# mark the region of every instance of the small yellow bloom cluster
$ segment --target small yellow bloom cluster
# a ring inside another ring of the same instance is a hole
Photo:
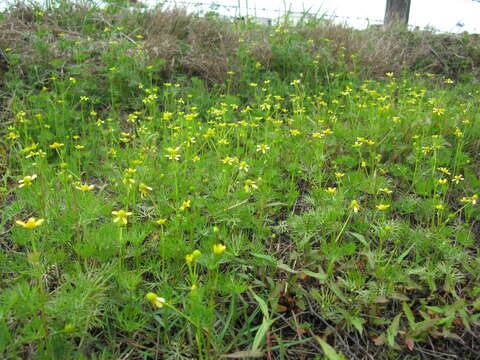
[[[167,218],[161,218],[157,220],[156,219],[155,223],[160,226],[165,224],[167,222]]]
[[[81,190],[79,191],[87,192],[91,191],[96,187],[92,184],[90,185],[86,183],[76,186],[76,189]]]
[[[225,164],[232,165],[239,162],[240,161],[238,157],[233,157],[227,156],[220,161]]]
[[[462,197],[460,201],[463,203],[471,203],[472,205],[476,205],[479,197],[477,194],[475,194],[470,197]]]
[[[116,216],[115,217],[113,220],[114,223],[121,222],[125,225],[128,223],[127,217],[132,215],[132,212],[126,212],[128,211],[121,209],[123,210],[113,211],[112,210],[112,215]]]
[[[167,148],[166,149],[167,153],[169,154],[165,155],[166,158],[170,160],[174,160],[179,161],[181,156],[177,153],[180,151],[180,147],[174,147],[176,148],[169,147]]]
[[[354,147],[360,147],[364,144],[371,146],[375,144],[375,141],[368,139],[367,139],[363,137],[357,137],[357,138],[353,146]]]
[[[351,210],[352,208],[354,212],[357,213],[361,208],[358,201],[356,200],[352,200],[349,207]]]
[[[270,146],[266,144],[258,144],[256,147],[256,151],[259,152],[263,153],[264,155],[270,148]]]
[[[187,254],[185,257],[185,261],[190,264],[191,263],[199,257],[201,256],[201,254],[200,250],[194,250],[191,254]]]
[[[166,302],[165,298],[159,297],[156,293],[150,292],[146,294],[146,298],[154,307],[158,308],[162,308]]]
[[[179,209],[181,211],[183,211],[187,209],[188,208],[190,208],[191,204],[191,200],[185,200],[187,201],[183,201]]]
[[[55,142],[51,144],[50,143],[49,148],[53,149],[57,149],[64,146],[64,143],[61,143]]]
[[[19,188],[21,188],[27,186],[27,187],[32,185],[33,180],[34,180],[38,177],[36,176],[38,175],[34,174],[30,176],[25,176],[23,179],[19,180]]]
[[[213,250],[214,254],[219,255],[223,254],[225,252],[226,248],[226,246],[220,243],[218,243],[213,245]]]
[[[152,187],[150,187],[143,183],[142,182],[139,186],[139,191],[141,195],[142,199],[143,198],[148,194],[148,192],[153,190]]]
[[[26,222],[19,220],[16,221],[16,223],[24,228],[29,229],[33,229],[43,224],[45,220],[46,219],[38,219],[38,220],[33,217],[30,217]]]
[[[255,182],[254,180],[248,179],[244,181],[244,190],[247,194],[248,193],[252,190],[250,189],[258,189],[258,187]]]
[[[327,135],[333,134],[333,131],[329,128],[326,129],[320,132],[314,132],[312,135],[313,138],[315,138],[319,139],[325,137]]]

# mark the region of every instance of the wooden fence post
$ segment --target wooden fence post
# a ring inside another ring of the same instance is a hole
[[[410,10],[411,0],[387,0],[384,21],[384,25],[388,26],[396,24],[399,25],[408,25],[409,16]]]

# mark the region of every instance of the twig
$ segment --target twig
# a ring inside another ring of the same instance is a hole
[[[120,35],[135,45],[138,46],[138,43],[132,39],[132,38],[122,32],[120,32]],[[113,24],[112,24],[104,18],[102,17],[99,18],[99,19],[110,27],[113,27]]]

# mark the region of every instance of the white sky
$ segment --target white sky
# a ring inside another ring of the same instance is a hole
[[[248,15],[253,16],[275,18],[285,13],[285,9],[289,9],[293,12],[300,12],[307,10],[321,14],[336,15],[336,22],[346,22],[352,26],[360,28],[365,27],[369,23],[374,24],[383,22],[386,0],[305,0],[301,1],[283,0],[140,0],[148,4],[166,3],[171,5],[187,6],[191,10],[209,10],[212,4],[226,5],[227,7],[221,6],[215,9],[219,13],[232,16],[237,15]],[[455,32],[468,31],[474,33],[480,33],[480,3],[472,0],[411,0],[411,7],[409,24],[423,28],[429,26],[444,32]],[[0,10],[8,3],[15,0],[0,0]],[[205,5],[195,6],[196,2]],[[464,27],[456,26],[463,23]],[[92,0],[98,3],[102,0]],[[41,4],[42,0],[38,0]]]
[[[208,6],[192,6],[196,3],[229,5],[233,8],[218,7],[217,12],[228,15],[238,15],[239,4],[241,15],[246,15],[248,6],[248,15],[255,15],[261,17],[276,17],[285,12],[285,8],[297,12],[310,9],[311,13],[319,10],[319,14],[338,15],[337,21],[345,21],[349,24],[356,27],[365,27],[369,22],[366,18],[370,19],[370,23],[379,23],[383,22],[386,0],[306,0],[300,1],[280,0],[167,0],[168,5],[176,3],[180,5],[193,4],[187,8],[208,10]],[[480,3],[472,0],[411,0],[410,25],[422,27],[431,26],[440,31],[455,32],[466,31],[480,33]],[[154,3],[158,0],[146,0],[150,3]],[[459,23],[465,25],[462,27],[456,25]],[[346,19],[349,17],[354,19]]]

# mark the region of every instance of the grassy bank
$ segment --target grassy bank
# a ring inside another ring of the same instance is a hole
[[[109,7],[103,10],[62,3],[50,10],[21,5],[10,9],[0,17],[0,96],[2,100],[0,154],[0,271],[0,350],[4,358],[200,359],[239,358],[294,359],[370,359],[425,358],[455,356],[474,359],[479,353],[479,259],[480,93],[478,89],[478,42],[473,35],[437,35],[427,32],[357,31],[320,20],[266,27],[250,23],[228,23],[213,15],[202,19],[179,11],[143,11]]]

